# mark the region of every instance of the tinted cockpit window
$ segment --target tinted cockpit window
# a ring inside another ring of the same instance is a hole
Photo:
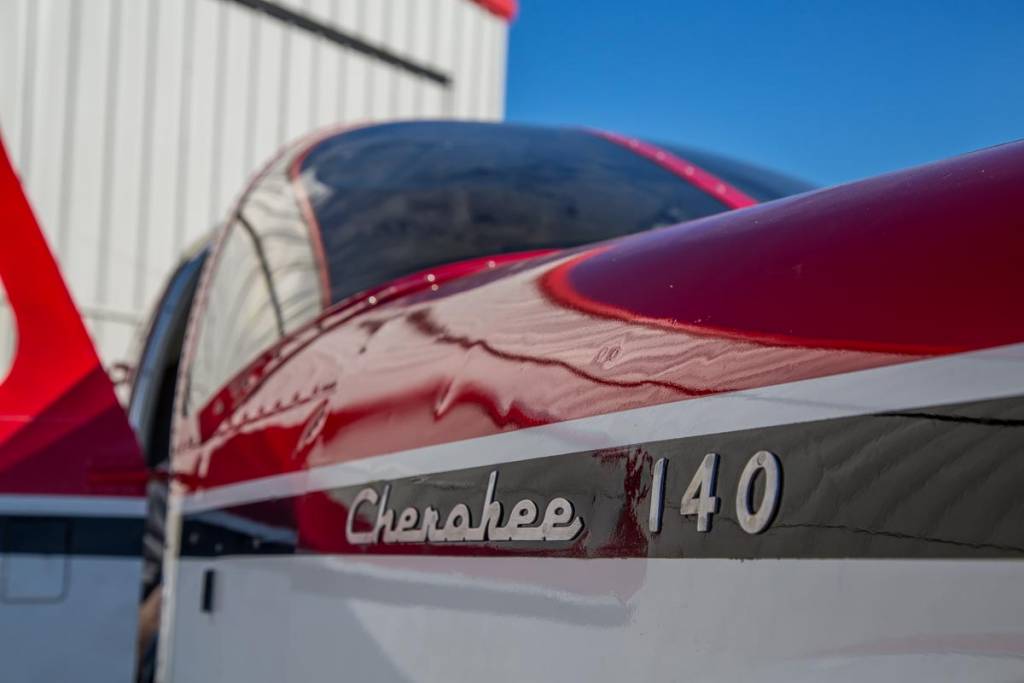
[[[409,273],[460,260],[510,252],[581,245],[724,211],[726,206],[672,173],[620,146],[585,131],[503,125],[431,122],[387,125],[346,132],[316,144],[301,164],[301,179],[321,231],[334,302]]]

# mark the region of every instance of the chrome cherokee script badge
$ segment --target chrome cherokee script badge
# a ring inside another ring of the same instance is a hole
[[[496,469],[490,473],[479,524],[472,526],[470,508],[462,502],[453,506],[442,526],[440,512],[432,506],[426,507],[422,515],[417,507],[406,507],[396,516],[395,511],[387,507],[391,484],[385,485],[381,495],[373,488],[363,488],[356,496],[349,511],[345,531],[347,541],[352,544],[365,545],[377,543],[423,543],[505,541],[568,541],[574,539],[584,527],[584,519],[574,514],[573,504],[561,496],[548,501],[543,517],[538,521],[538,507],[531,499],[522,499],[512,507],[506,523],[502,524],[502,504],[495,499],[498,473]],[[355,521],[359,510],[362,505],[377,506],[376,522],[370,531],[355,531]]]

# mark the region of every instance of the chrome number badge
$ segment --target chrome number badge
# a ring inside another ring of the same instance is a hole
[[[781,495],[782,467],[778,457],[769,451],[763,450],[754,454],[746,464],[740,476],[735,497],[735,509],[739,526],[747,533],[753,535],[761,533],[769,527],[778,509]],[[686,517],[696,517],[696,531],[704,533],[711,531],[712,516],[719,512],[720,500],[716,492],[720,455],[716,453],[707,453],[694,474],[680,501],[680,514]],[[668,462],[666,458],[661,458],[655,462],[652,486],[651,508],[649,514],[649,531],[657,534],[661,531],[665,481]],[[764,483],[760,500],[754,501],[754,481],[759,474],[763,477]]]
[[[780,496],[781,466],[777,456],[768,451],[759,451],[750,458],[741,474],[736,496],[736,515],[741,528],[749,534],[758,534],[767,529],[777,510]],[[754,478],[761,471],[765,478],[764,487],[761,499],[755,508],[752,504]]]

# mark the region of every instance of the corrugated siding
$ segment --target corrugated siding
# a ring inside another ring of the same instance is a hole
[[[507,25],[469,0],[278,0],[277,4],[449,77],[450,84],[441,84],[230,0],[3,0],[0,4],[0,126],[6,143],[94,339],[107,365],[126,359],[136,331],[169,271],[186,248],[218,223],[253,171],[282,144],[321,126],[398,118],[450,118],[499,119],[503,116]],[[13,341],[11,325],[0,311],[0,369]]]

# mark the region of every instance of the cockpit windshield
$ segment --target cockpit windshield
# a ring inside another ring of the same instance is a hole
[[[299,179],[321,233],[333,302],[396,278],[445,263],[490,255],[540,249],[573,247],[726,211],[727,207],[716,198],[655,163],[588,131],[485,123],[423,122],[390,124],[354,130],[325,139],[312,147],[299,166]],[[744,181],[756,198],[779,197],[790,188],[763,182],[744,165],[727,166],[714,159],[724,172]]]

